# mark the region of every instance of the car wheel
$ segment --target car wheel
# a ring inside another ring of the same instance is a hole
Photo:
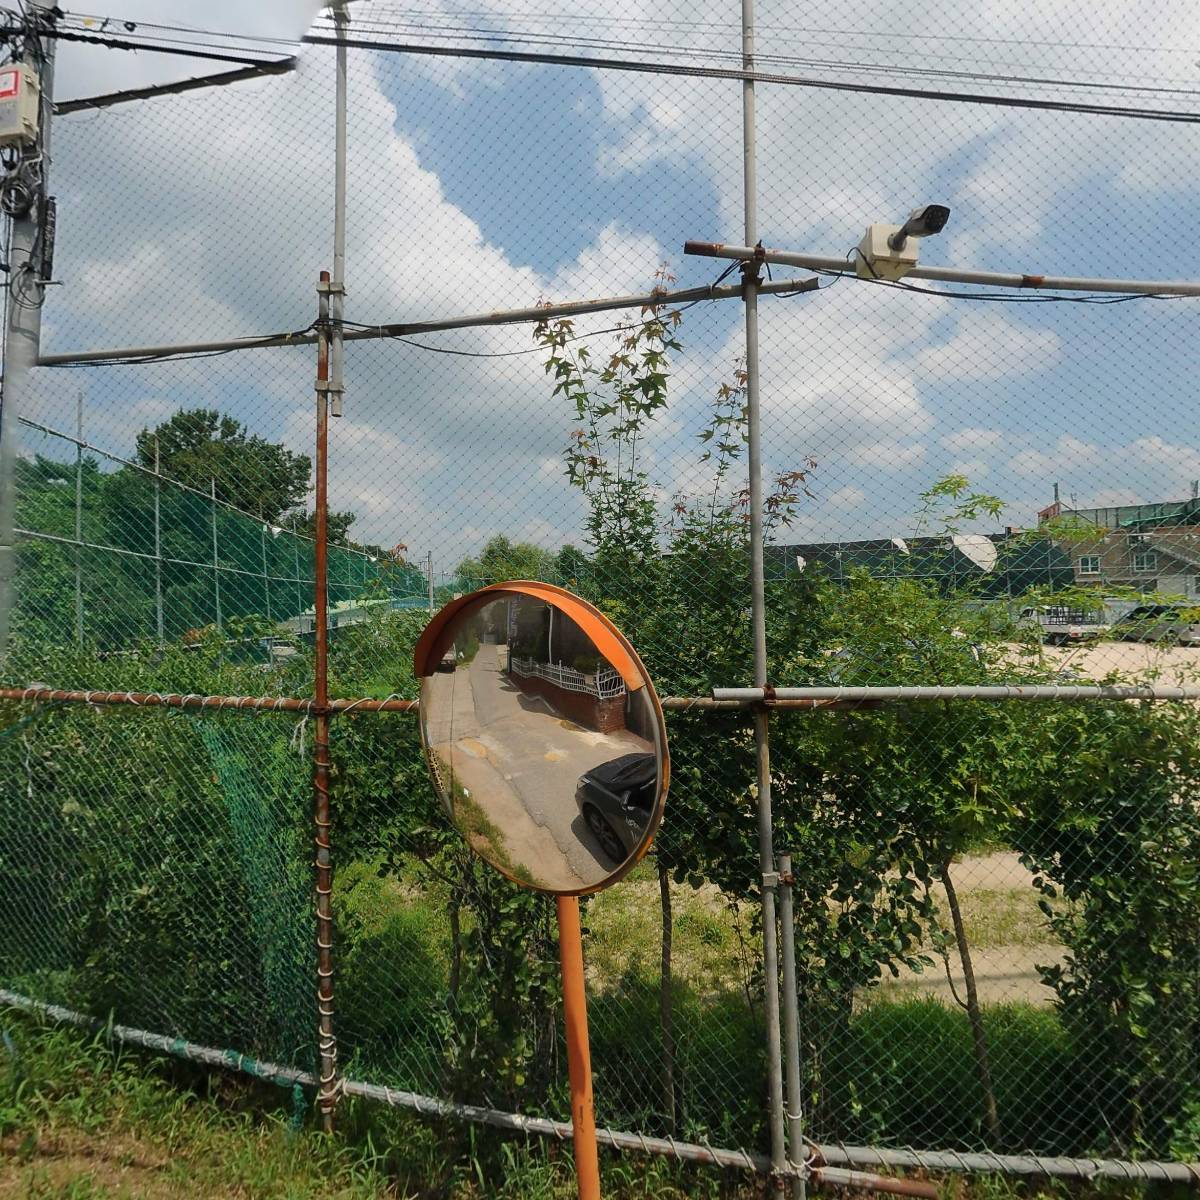
[[[617,865],[626,857],[624,846],[607,821],[597,808],[589,804],[584,807],[583,814],[586,824],[595,837],[605,855]]]

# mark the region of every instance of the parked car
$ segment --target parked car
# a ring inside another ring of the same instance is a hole
[[[1089,640],[1099,637],[1110,627],[1102,612],[1066,605],[1048,605],[1043,607],[1031,606],[1022,608],[1017,622],[1022,626],[1039,628],[1043,641],[1050,644],[1064,644]]]
[[[452,673],[456,670],[457,662],[455,651],[452,647],[444,653],[437,666],[437,672]]]
[[[657,795],[658,773],[656,755],[647,753],[630,753],[600,764],[579,778],[576,798],[581,814],[604,854],[616,865],[624,861],[640,843],[653,812]]]
[[[1120,618],[1112,627],[1113,636],[1116,640],[1150,642],[1169,642],[1186,646],[1200,646],[1200,609],[1182,605],[1160,605],[1139,605]]]

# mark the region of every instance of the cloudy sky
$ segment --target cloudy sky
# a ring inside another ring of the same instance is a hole
[[[682,255],[684,239],[742,240],[741,89],[737,82],[352,51],[346,316],[358,322],[398,321],[644,289],[664,263],[687,285],[712,281],[723,265]],[[764,440],[769,470],[784,471],[814,456],[813,492],[789,541],[911,533],[918,492],[952,469],[1009,501],[1009,523],[1029,524],[1057,483],[1080,505],[1181,497],[1200,476],[1200,427],[1195,400],[1197,301],[1141,301],[1110,306],[998,303],[897,292],[847,278],[816,294],[762,301]],[[307,326],[315,314],[314,278],[332,257],[333,51],[312,46],[293,75],[59,118],[54,128],[52,186],[60,204],[56,278],[46,311],[46,349],[54,351],[245,336]],[[922,244],[922,262],[1041,273],[1200,279],[1194,197],[1200,178],[1200,139],[1194,126],[764,85],[759,88],[760,231],[765,243],[827,254],[846,254],[871,220],[896,220],[914,205],[937,200],[953,209],[947,232]],[[555,547],[581,538],[579,504],[562,477],[562,451],[574,423],[543,377],[528,327],[427,336],[426,345],[505,357],[456,357],[393,343],[347,347],[345,417],[333,426],[332,502],[359,512],[358,537],[432,552],[447,568],[496,531]],[[1016,0],[921,4],[911,0],[759,2],[760,51],[838,62],[824,77],[1191,109],[1200,65],[1200,14],[1193,5],[1047,0],[1032,13]],[[311,445],[313,352],[296,348],[149,367],[40,372],[34,417],[67,428],[82,393],[89,440],[127,454],[139,429],[198,402],[231,411],[257,432],[307,451]],[[598,0],[554,23],[530,24],[516,0],[421,6],[432,20],[510,29],[622,41],[647,58],[666,45],[712,56],[736,37],[736,6],[725,0],[666,1],[651,20],[634,0]],[[668,412],[648,447],[647,464],[664,495],[705,487],[696,437],[717,386],[731,375],[741,348],[741,306],[729,301],[693,307],[684,317]],[[64,44],[56,80],[61,99],[205,72],[198,61]],[[205,28],[295,39],[317,15],[316,5],[281,0],[250,6],[215,0],[204,7]],[[1038,85],[880,77],[885,65],[1088,82],[1088,92]],[[128,0],[111,14],[131,21],[196,22],[192,4]],[[367,0],[352,7],[359,32],[378,32],[401,7]]]

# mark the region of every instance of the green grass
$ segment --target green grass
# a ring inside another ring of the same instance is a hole
[[[288,1092],[222,1072],[211,1073],[161,1057],[123,1051],[73,1029],[44,1025],[18,1012],[0,1012],[7,1039],[0,1056],[0,1200],[318,1200],[568,1200],[575,1195],[572,1162],[564,1146],[504,1138],[470,1127],[445,1125],[367,1103],[342,1103],[336,1138],[293,1127],[294,1109]],[[940,1005],[884,1005],[856,1024],[856,1048],[865,1060],[908,1055],[929,1075],[930,1088],[908,1100],[914,1112],[931,1104],[943,1110],[962,1106],[970,1089],[959,1029]],[[746,1177],[631,1155],[602,1154],[603,1195],[615,1200],[762,1200],[765,1186]],[[1073,1187],[986,1177],[944,1184],[946,1200],[1085,1200],[1140,1195],[1138,1189]],[[1048,1013],[992,1013],[992,1034],[1000,1054],[1017,1046],[1047,1057],[1048,1072],[1061,1065],[1062,1040]],[[947,1055],[940,1072],[928,1052],[937,1043]],[[874,1099],[896,1102],[883,1087]],[[862,1100],[872,1100],[868,1078]]]
[[[995,947],[1044,945],[1055,940],[1048,928],[1045,917],[1037,907],[1038,895],[1031,886],[1019,889],[992,889],[982,888],[967,890],[960,895],[963,919],[968,940],[972,948],[985,949]],[[941,905],[940,919],[949,928],[950,912]]]
[[[226,1200],[234,1197],[249,1200],[432,1200],[566,1200],[575,1195],[572,1161],[565,1149],[535,1141],[504,1140],[470,1128],[441,1126],[413,1115],[364,1104],[343,1104],[336,1138],[290,1128],[294,1112],[289,1093],[222,1073],[210,1074],[154,1056],[122,1052],[75,1030],[43,1025],[17,1012],[0,1013],[12,1050],[0,1050],[0,1200]],[[690,1170],[660,1160],[606,1156],[602,1163],[604,1194],[616,1200],[750,1199],[758,1189],[705,1169]]]
[[[117,1054],[73,1031],[41,1027],[10,1015],[4,1019],[16,1053],[5,1054],[0,1070],[0,1198],[37,1197],[85,1200],[130,1197],[163,1200],[187,1197],[248,1196],[302,1200],[330,1197],[346,1200],[404,1193],[387,1191],[388,1181],[369,1155],[319,1138],[288,1135],[286,1108],[256,1110],[248,1104],[253,1092],[214,1078],[215,1098],[204,1098],[178,1088],[131,1056]]]

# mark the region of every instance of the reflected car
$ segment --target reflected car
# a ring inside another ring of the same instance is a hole
[[[448,673],[453,673],[456,669],[457,665],[457,661],[454,649],[450,648],[442,657],[439,661],[437,667],[437,672]]]
[[[623,862],[639,845],[652,815],[657,795],[658,773],[656,755],[648,753],[630,753],[600,764],[580,777],[576,795],[577,804],[587,826],[597,840],[603,853],[615,864]]]
[[[1200,646],[1200,623],[1196,619],[1200,611],[1184,605],[1153,605],[1140,605],[1121,617],[1112,627],[1112,635],[1116,640],[1150,642],[1164,642],[1187,646]]]

